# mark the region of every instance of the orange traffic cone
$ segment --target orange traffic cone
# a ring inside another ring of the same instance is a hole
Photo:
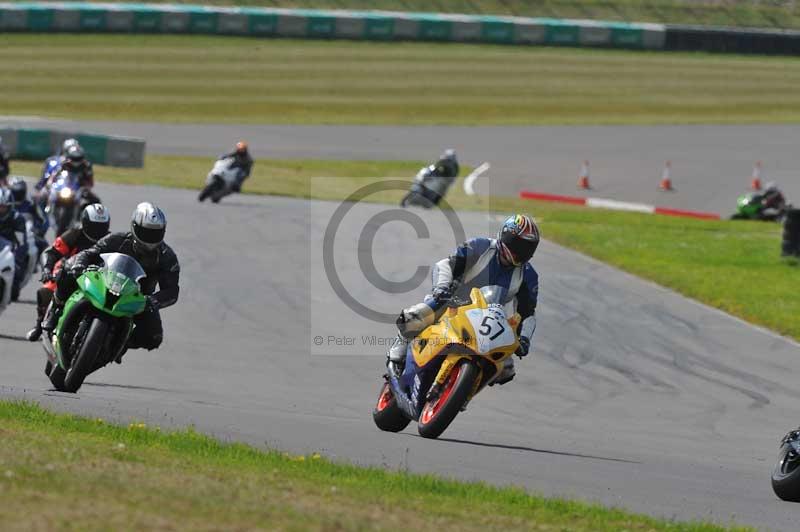
[[[664,168],[662,172],[662,178],[660,182],[659,187],[662,191],[674,191],[671,181],[671,162],[666,160]]]
[[[751,189],[759,192],[762,188],[761,181],[761,175],[762,163],[761,161],[757,161],[754,166],[753,169],[751,181]]]
[[[583,164],[582,164],[577,185],[577,188],[586,190],[591,189],[589,178],[590,175],[589,170],[589,160],[584,160]]]

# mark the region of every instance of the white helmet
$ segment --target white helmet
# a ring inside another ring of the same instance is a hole
[[[96,242],[108,234],[110,227],[110,215],[108,210],[102,204],[97,203],[86,206],[81,215],[81,229],[85,237],[92,242]]]
[[[135,243],[149,250],[155,249],[163,242],[166,229],[166,218],[162,210],[153,204],[148,202],[143,202],[138,205],[133,213],[131,221],[131,231],[133,235]]]
[[[74,138],[69,138],[65,140],[64,140],[62,144],[61,151],[62,154],[66,154],[66,153],[70,147],[75,146],[79,146],[79,142]]]

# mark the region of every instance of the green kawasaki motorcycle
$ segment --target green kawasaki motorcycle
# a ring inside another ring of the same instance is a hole
[[[730,218],[734,220],[752,220],[775,221],[781,221],[784,216],[786,211],[785,207],[777,208],[767,207],[765,198],[763,194],[750,193],[740,195],[737,199],[737,210]]]
[[[104,263],[102,267],[90,267],[77,280],[78,288],[66,302],[62,315],[54,332],[42,335],[42,341],[47,357],[45,372],[57,390],[74,393],[79,389],[88,375],[122,356],[133,327],[133,317],[143,312],[147,303],[138,281],[147,276],[140,264],[130,256],[118,253],[101,254]]]

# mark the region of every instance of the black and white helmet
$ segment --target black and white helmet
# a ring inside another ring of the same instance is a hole
[[[14,200],[12,192],[9,189],[0,187],[0,222],[5,222],[11,216],[14,211]]]
[[[8,188],[11,190],[14,200],[18,204],[24,202],[27,198],[27,184],[23,177],[15,176],[10,179]]]
[[[97,203],[86,206],[81,215],[81,229],[84,236],[92,242],[96,242],[108,234],[110,230],[110,214],[107,208],[101,204]]]
[[[61,154],[66,154],[70,147],[75,146],[79,146],[79,142],[74,138],[69,138],[65,140],[64,140],[62,144],[61,150]]]
[[[64,154],[64,162],[62,163],[62,167],[72,170],[77,170],[86,165],[86,156],[83,148],[76,143],[76,144],[69,147]]]
[[[131,231],[133,235],[135,243],[149,250],[155,249],[163,242],[165,234],[167,221],[165,215],[162,210],[153,204],[148,202],[143,202],[138,205],[133,213],[131,223]]]

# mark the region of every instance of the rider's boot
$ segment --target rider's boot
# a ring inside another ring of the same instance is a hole
[[[515,375],[516,375],[513,358],[509,357],[504,361],[504,365],[499,375],[488,385],[492,386],[496,384],[501,385],[509,382],[514,379]]]
[[[389,350],[387,354],[388,363],[395,371],[398,375],[401,374],[404,368],[407,348],[409,341],[400,334],[398,334]]]
[[[37,317],[34,327],[26,333],[26,339],[31,342],[35,342],[39,340],[41,336],[42,332],[42,328],[40,320]]]
[[[27,340],[31,342],[35,342],[40,339],[42,332],[42,323],[46,310],[45,302],[41,301],[40,295],[37,293],[37,317],[34,326],[26,335]]]
[[[41,325],[42,330],[49,332],[53,332],[57,325],[63,310],[63,304],[58,303],[54,297],[53,300],[48,307],[47,311]]]

